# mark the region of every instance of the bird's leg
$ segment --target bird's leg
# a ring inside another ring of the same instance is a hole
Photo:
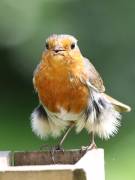
[[[65,133],[64,136],[63,135],[60,141],[56,147],[56,150],[61,150],[63,148],[61,148],[63,143],[64,143],[65,140],[67,136],[74,126],[74,124],[71,124]]]
[[[47,146],[46,144],[41,146],[40,149],[41,150],[42,150],[46,149],[50,151],[52,160],[55,165],[55,153],[57,150],[61,150],[64,151],[62,147],[61,147],[64,142],[64,141],[69,133],[72,129],[74,127],[74,123],[71,123],[69,127],[66,131],[64,135],[63,137],[62,135],[62,138],[58,144],[59,145],[57,145],[53,147],[49,148],[48,144]]]
[[[74,124],[71,124],[67,130],[62,138],[58,144],[59,145],[57,145],[50,150],[52,151],[50,151],[52,156],[52,160],[55,165],[55,151],[60,150],[62,150],[64,153],[64,148],[63,150],[62,145],[67,136],[74,126]]]
[[[51,148],[51,150],[62,150],[62,148],[61,147],[64,142],[64,141],[69,133],[72,129],[74,127],[74,123],[71,123],[69,127],[66,131],[64,135],[62,137],[59,143],[57,143],[59,144]],[[41,146],[40,149],[40,150],[44,150],[45,149],[50,150],[49,147],[49,145],[45,144]]]
[[[87,150],[91,150],[92,149],[97,148],[94,137],[95,137],[94,134],[94,132],[92,132],[91,135],[91,142],[87,149]]]
[[[86,151],[91,150],[95,148],[97,148],[94,138],[94,131],[93,133],[92,131],[91,135],[90,139],[91,137],[91,142],[89,146],[83,146],[81,147],[81,151]]]

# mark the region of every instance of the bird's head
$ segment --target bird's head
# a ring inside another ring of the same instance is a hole
[[[74,37],[70,35],[62,34],[58,35],[54,34],[47,38],[46,42],[46,46],[44,54],[51,59],[55,61],[62,61],[69,62],[69,64],[72,60],[72,62],[76,61],[76,60],[81,58],[82,60],[82,56],[80,52],[79,48],[77,44],[77,39]]]

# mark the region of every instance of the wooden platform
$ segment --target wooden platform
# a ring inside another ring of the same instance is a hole
[[[63,152],[61,151],[49,151],[31,152],[0,152],[0,180],[53,180],[51,179],[60,180],[105,180],[104,169],[104,153],[103,149],[94,149],[90,151],[89,150],[86,154],[84,151],[76,150],[68,150]]]

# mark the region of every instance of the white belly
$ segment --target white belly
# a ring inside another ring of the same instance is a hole
[[[51,112],[47,109],[45,108],[46,111],[48,115],[49,119],[50,125],[52,128],[53,130],[54,128],[56,132],[53,132],[57,134],[57,132],[65,130],[67,127],[67,126],[71,125],[71,122],[74,122],[76,127],[76,131],[79,132],[84,128],[86,122],[85,121],[86,117],[84,112],[82,112],[78,114],[73,113],[69,112],[68,112],[62,108],[61,108],[59,113],[55,113]],[[55,126],[55,128],[52,127]]]
[[[85,112],[82,112],[78,114],[73,113],[71,112],[67,112],[65,109],[61,108],[60,107],[60,112],[59,113],[55,113],[50,111],[46,108],[45,109],[49,117],[50,118],[55,120],[58,119],[61,121],[66,121],[64,122],[69,121],[75,121],[81,118],[84,113]]]

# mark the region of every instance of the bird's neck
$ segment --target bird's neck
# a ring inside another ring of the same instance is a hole
[[[77,54],[77,55],[73,57],[69,55],[59,55],[53,56],[50,54],[46,54],[44,53],[42,57],[42,62],[41,62],[43,66],[44,66],[49,70],[52,72],[53,72],[54,76],[60,74],[58,75],[62,75],[58,78],[65,78],[65,76],[69,75],[69,73],[73,75],[74,76],[79,76],[83,70],[84,66],[83,62],[83,58],[81,54]]]

